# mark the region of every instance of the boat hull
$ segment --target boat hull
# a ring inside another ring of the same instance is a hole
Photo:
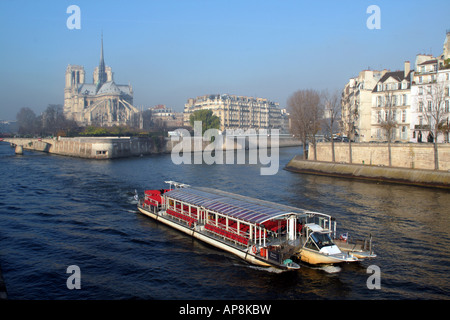
[[[298,253],[300,260],[306,263],[314,265],[319,264],[334,264],[346,262],[353,262],[358,261],[358,259],[345,253],[328,255],[320,253],[320,252],[303,248]]]
[[[279,265],[272,264],[265,261],[261,259],[256,256],[251,252],[250,248],[239,249],[221,241],[209,235],[201,229],[203,227],[193,227],[184,226],[172,220],[167,218],[163,215],[157,214],[149,211],[139,206],[138,205],[138,210],[145,215],[165,224],[171,227],[187,234],[190,236],[209,244],[217,248],[225,251],[235,255],[240,258],[252,264],[265,267],[274,267],[284,269],[299,269],[296,268]]]
[[[341,240],[334,240],[334,241],[341,251],[349,253],[356,257],[360,260],[375,258],[377,255],[369,250],[364,250],[363,246],[359,245],[351,244],[345,241]]]

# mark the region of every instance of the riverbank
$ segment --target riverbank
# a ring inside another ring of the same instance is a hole
[[[356,164],[348,164],[327,162],[307,160],[303,160],[301,156],[296,156],[291,159],[284,169],[292,172],[331,176],[382,182],[396,183],[403,184],[450,189],[450,172],[419,169],[397,168],[381,166],[364,165]]]

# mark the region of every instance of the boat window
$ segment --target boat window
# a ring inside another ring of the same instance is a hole
[[[334,244],[331,239],[328,233],[323,233],[315,232],[311,234],[311,238],[312,238],[319,248],[319,249],[325,246],[330,246]]]
[[[314,242],[311,237],[310,237],[305,245],[305,247],[310,249],[318,251],[319,250]]]

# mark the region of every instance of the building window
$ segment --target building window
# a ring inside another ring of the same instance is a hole
[[[402,134],[402,139],[405,140],[407,139],[407,128],[406,126],[402,126],[402,131],[401,136]]]
[[[403,110],[402,113],[402,122],[405,123],[406,121],[406,110]]]

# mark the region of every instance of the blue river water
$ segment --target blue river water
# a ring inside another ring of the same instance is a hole
[[[353,300],[409,300],[413,299],[448,300],[450,288],[450,192],[443,190],[292,173],[282,169],[292,157],[301,152],[300,148],[280,148],[279,170],[276,175],[260,175],[260,165],[240,164],[174,165],[169,154],[103,161],[89,160],[25,151],[24,156],[17,156],[8,144],[0,142],[0,261],[9,299],[16,300],[154,299],[159,300],[247,299],[258,300]],[[136,211],[135,190],[142,194],[145,189],[165,188],[164,180],[174,180],[197,186],[207,186],[262,199],[331,214],[337,218],[339,230],[357,238],[372,234],[377,258],[352,264],[322,267],[302,266],[299,271],[282,272],[269,268],[257,267],[152,220]],[[67,267],[77,265],[81,273],[81,288],[73,291],[67,288]],[[371,265],[380,269],[380,288],[368,287]]]

